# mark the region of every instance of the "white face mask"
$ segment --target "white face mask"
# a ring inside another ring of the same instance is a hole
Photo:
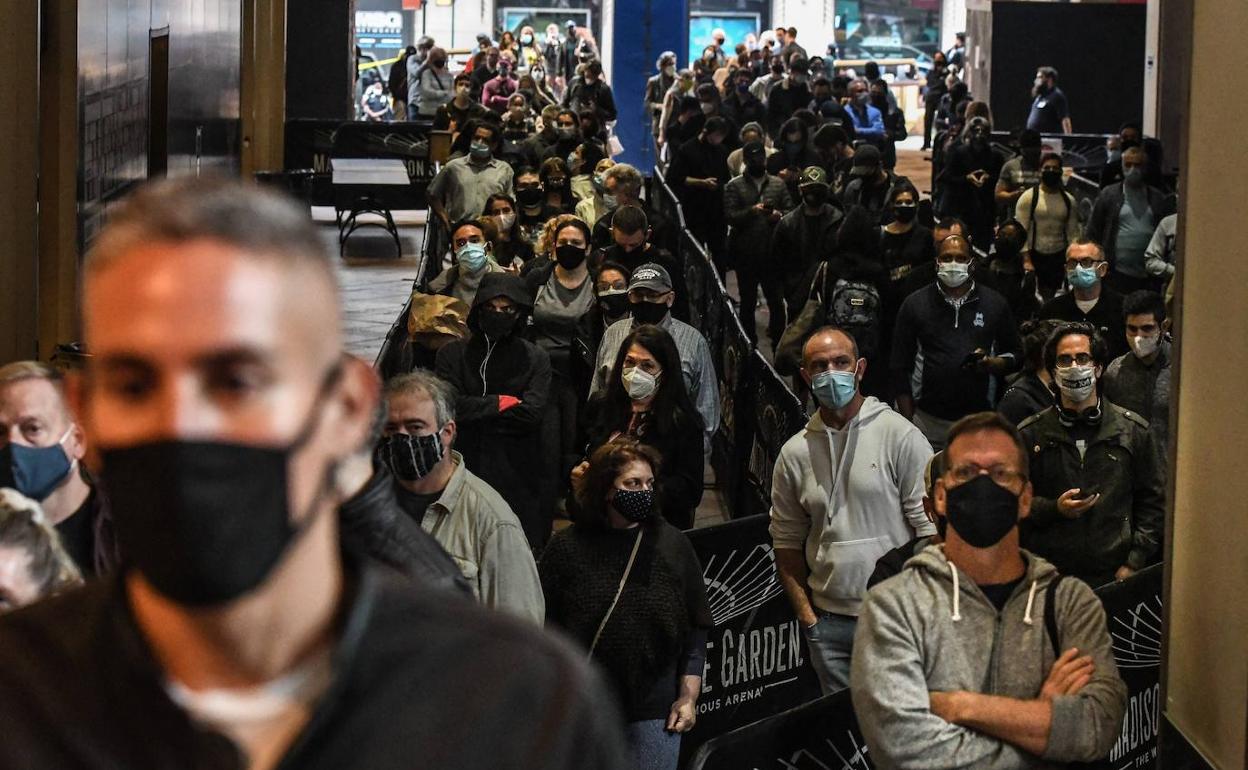
[[[510,212],[496,215],[496,220],[501,231],[509,231],[515,223],[516,215],[514,212]]]
[[[660,375],[652,375],[642,370],[638,367],[627,367],[622,370],[622,381],[630,398],[634,400],[643,400],[653,395],[657,390]]]
[[[1095,365],[1091,364],[1081,366],[1079,365],[1056,369],[1056,380],[1062,395],[1072,402],[1080,403],[1088,399],[1094,392],[1096,385]]]
[[[1136,356],[1142,359],[1150,356],[1156,352],[1158,348],[1160,340],[1160,334],[1153,336],[1137,336],[1130,338],[1131,347]]]
[[[949,288],[956,289],[963,285],[969,278],[969,264],[965,264],[956,262],[942,263],[938,266],[937,274],[939,281]]]

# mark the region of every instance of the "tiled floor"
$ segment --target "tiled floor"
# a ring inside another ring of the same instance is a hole
[[[352,235],[345,248],[345,257],[338,262],[338,274],[344,306],[343,330],[347,351],[372,363],[410,294],[417,269],[417,256],[423,240],[423,227],[417,224],[405,225],[399,227],[403,256],[395,259],[393,239],[380,229],[367,228]],[[705,477],[708,488],[696,513],[695,526],[700,527],[722,522],[725,518],[718,491],[713,488],[714,477],[708,466]],[[337,228],[332,221],[332,214],[317,211],[317,217],[325,242],[334,250],[338,249]],[[402,217],[399,222],[413,222],[411,217]]]

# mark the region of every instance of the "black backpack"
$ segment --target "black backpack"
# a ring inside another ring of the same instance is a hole
[[[871,359],[879,349],[879,334],[882,306],[879,292],[875,286],[867,282],[838,279],[832,289],[828,305],[828,322],[851,333],[858,346],[860,357]]]

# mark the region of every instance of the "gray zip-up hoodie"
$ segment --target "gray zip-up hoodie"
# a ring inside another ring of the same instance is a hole
[[[930,546],[907,562],[904,571],[869,590],[857,625],[851,671],[852,699],[874,765],[878,768],[1044,768],[1105,758],[1119,734],[1128,693],[1114,663],[1103,605],[1086,584],[1073,578],[1061,581],[1054,596],[1060,649],[1092,655],[1096,671],[1086,686],[1075,695],[1054,698],[1049,742],[1042,758],[982,733],[947,722],[931,713],[929,692],[963,690],[1027,700],[1036,699],[1056,657],[1044,623],[1046,587],[1059,574],[1051,564],[1023,550],[1026,573],[1000,613],[977,586],[946,559],[942,546]]]

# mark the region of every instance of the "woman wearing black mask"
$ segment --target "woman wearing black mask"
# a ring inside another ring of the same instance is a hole
[[[501,494],[520,520],[532,547],[540,548],[550,534],[552,511],[541,507],[539,483],[542,451],[539,430],[550,388],[551,372],[549,354],[523,337],[534,300],[522,279],[508,273],[488,273],[481,281],[468,320],[470,339],[448,343],[436,354],[435,374],[456,388],[457,448],[464,458],[466,467]]]
[[[605,445],[593,454],[580,486],[576,523],[553,537],[539,564],[549,624],[563,629],[602,666],[620,699],[627,734],[638,770],[666,770],[677,766],[682,735],[694,726],[704,664],[707,630],[713,626],[700,564],[686,536],[664,520],[658,492],[660,458],[655,449],[625,437]]]
[[[917,221],[919,193],[912,185],[899,183],[891,190],[888,204],[892,217],[890,222],[882,228],[879,249],[882,263],[888,274],[888,284],[883,296],[885,318],[890,320],[895,317],[902,301],[913,291],[929,284],[934,280],[933,267],[935,256],[932,250],[933,240],[932,231]]]
[[[543,162],[539,174],[544,192],[543,204],[547,211],[553,211],[559,214],[570,214],[576,204],[571,192],[570,174],[565,160],[558,158],[549,158]],[[574,146],[570,152],[576,151]]]
[[[530,338],[550,356],[552,375],[547,401],[550,406],[543,420],[543,443],[549,466],[543,474],[543,497],[552,508],[571,469],[581,458],[577,435],[583,407],[589,394],[593,358],[586,360],[583,351],[589,344],[578,336],[583,330],[582,321],[598,300],[586,265],[590,247],[590,227],[581,220],[569,214],[556,218],[553,230],[553,261],[528,273],[524,279],[535,297]]]
[[[681,528],[692,528],[696,509],[702,498],[703,450],[703,421],[691,402],[684,380],[679,354],[670,334],[658,326],[642,325],[635,328],[622,342],[604,391],[591,400],[587,412],[585,440],[589,456],[600,446],[624,434],[654,448],[663,459],[655,473],[661,488],[659,503],[667,520]],[[577,484],[585,469],[584,463],[573,471],[573,485]]]

